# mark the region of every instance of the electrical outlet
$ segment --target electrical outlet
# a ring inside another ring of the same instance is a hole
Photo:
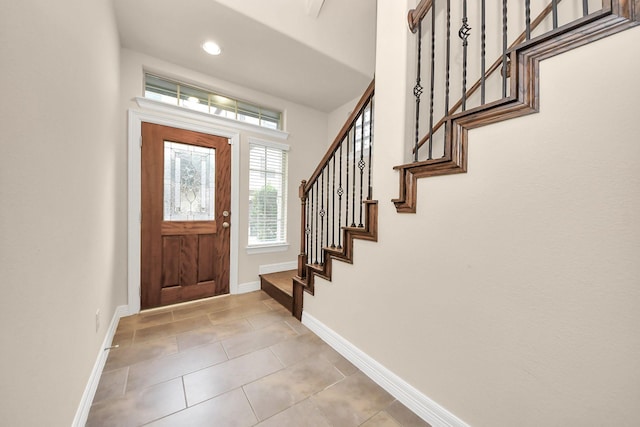
[[[100,328],[100,312],[99,308],[96,312],[95,317],[95,324],[96,332],[98,332]]]

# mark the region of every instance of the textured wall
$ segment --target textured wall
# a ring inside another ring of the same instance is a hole
[[[67,0],[56,2],[34,0],[27,2],[3,2],[0,15],[0,91],[3,95],[0,104],[0,280],[2,291],[0,302],[0,325],[2,338],[0,396],[0,418],[5,426],[69,426],[72,421],[116,306],[123,303],[126,280],[126,175],[126,146],[120,135],[125,121],[117,115],[119,75],[119,44],[110,1]],[[99,331],[95,326],[95,313],[99,309],[101,314]]]
[[[315,297],[305,296],[305,310],[444,407],[473,426],[630,426],[640,424],[637,402],[640,398],[640,337],[638,333],[640,293],[640,224],[636,218],[640,203],[640,150],[637,126],[638,85],[634,83],[640,69],[640,57],[631,54],[640,43],[640,28],[633,29],[541,63],[541,113],[470,131],[468,174],[422,179],[418,186],[418,214],[397,214],[390,199],[398,195],[397,175],[391,166],[401,163],[405,129],[402,91],[412,84],[405,79],[403,46],[407,43],[407,34],[398,29],[407,6],[393,0],[379,0],[374,170],[375,198],[380,200],[379,243],[356,242],[353,266],[334,262],[333,283],[317,280]]]

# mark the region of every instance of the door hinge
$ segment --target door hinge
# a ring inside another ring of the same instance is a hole
[[[143,145],[143,139],[141,134],[139,141],[139,145],[141,149]]]
[[[139,216],[139,222],[142,223],[142,214],[140,211]]]

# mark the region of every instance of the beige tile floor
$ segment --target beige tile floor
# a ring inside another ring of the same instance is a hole
[[[246,294],[220,297],[143,313],[121,319],[113,341],[119,348],[110,351],[88,419],[87,426],[196,426],[237,427],[257,425],[263,427],[346,427],[429,426],[306,328],[263,291]]]

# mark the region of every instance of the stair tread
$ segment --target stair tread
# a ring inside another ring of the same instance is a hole
[[[297,270],[289,270],[285,271],[260,275],[260,277],[272,285],[276,287],[288,295],[293,295],[293,283],[292,281],[293,277],[297,275]]]

